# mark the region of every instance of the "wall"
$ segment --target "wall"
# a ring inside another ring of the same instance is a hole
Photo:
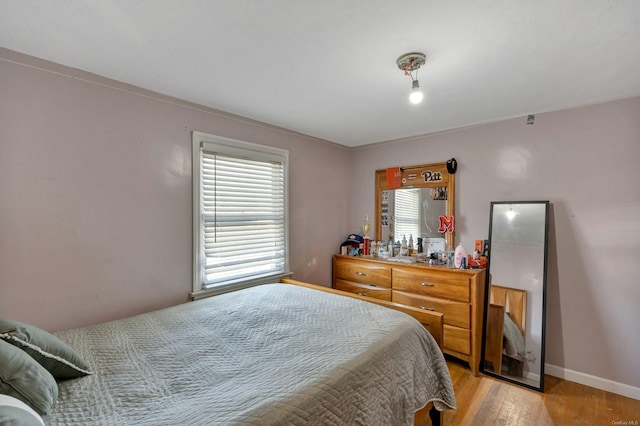
[[[548,200],[552,201],[548,290],[546,363],[569,375],[575,373],[587,381],[593,376],[606,386],[607,380],[615,382],[617,388],[639,397],[640,377],[637,361],[640,357],[640,334],[635,330],[640,322],[640,286],[637,281],[640,274],[640,166],[640,97],[597,105],[536,115],[534,125],[527,125],[525,117],[361,148],[355,151],[352,166],[352,198],[351,227],[356,230],[365,213],[374,218],[374,170],[383,168],[443,161],[455,156],[459,165],[456,177],[456,240],[471,248],[474,239],[488,238],[489,207],[491,201],[526,200]]]
[[[72,328],[185,302],[191,289],[191,130],[288,149],[290,153],[290,217],[291,267],[295,278],[330,286],[332,253],[348,233],[349,190],[348,186],[350,151],[343,147],[181,101],[0,48],[0,314],[51,330]]]

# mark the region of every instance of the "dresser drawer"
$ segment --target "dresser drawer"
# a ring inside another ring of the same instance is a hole
[[[458,273],[452,273],[447,270],[424,270],[409,268],[393,267],[392,271],[393,279],[393,289],[398,290],[416,293],[423,295],[464,302],[470,302],[470,278],[466,275]]]
[[[340,258],[336,258],[334,266],[334,278],[343,280],[389,288],[391,287],[391,268],[387,265],[370,262],[363,262],[356,259]]]
[[[444,327],[444,332],[443,345],[445,350],[450,350],[468,355],[471,354],[470,345],[470,339],[471,335],[470,330],[445,324]]]
[[[366,296],[388,301],[391,301],[391,289],[384,287],[379,287],[372,285],[365,284],[352,282],[339,279],[336,279],[335,284],[335,289],[354,293],[362,296]]]
[[[445,324],[453,325],[464,328],[470,328],[471,308],[469,304],[425,296],[418,295],[401,291],[394,290],[392,292],[392,301],[398,303],[426,310],[439,312],[444,314],[443,320]]]

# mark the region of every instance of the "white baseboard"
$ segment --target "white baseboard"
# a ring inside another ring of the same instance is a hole
[[[587,374],[549,364],[545,364],[545,374],[560,378],[602,390],[638,400],[640,400],[640,388],[616,382],[610,380]]]

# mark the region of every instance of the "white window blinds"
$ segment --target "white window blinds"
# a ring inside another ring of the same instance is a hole
[[[198,236],[199,266],[196,271],[202,288],[231,284],[284,273],[287,267],[286,196],[286,172],[286,157],[234,147],[227,147],[204,143],[200,147],[200,173],[199,192],[200,210]]]
[[[420,189],[404,189],[394,191],[395,195],[395,239],[400,241],[404,235],[408,240],[411,235],[414,237],[414,242],[417,242],[416,238],[420,236]]]

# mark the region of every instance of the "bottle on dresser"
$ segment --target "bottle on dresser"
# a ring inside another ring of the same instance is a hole
[[[454,264],[455,268],[458,268],[465,269],[466,265],[467,256],[467,252],[465,248],[462,244],[463,243],[459,243],[454,252]]]

